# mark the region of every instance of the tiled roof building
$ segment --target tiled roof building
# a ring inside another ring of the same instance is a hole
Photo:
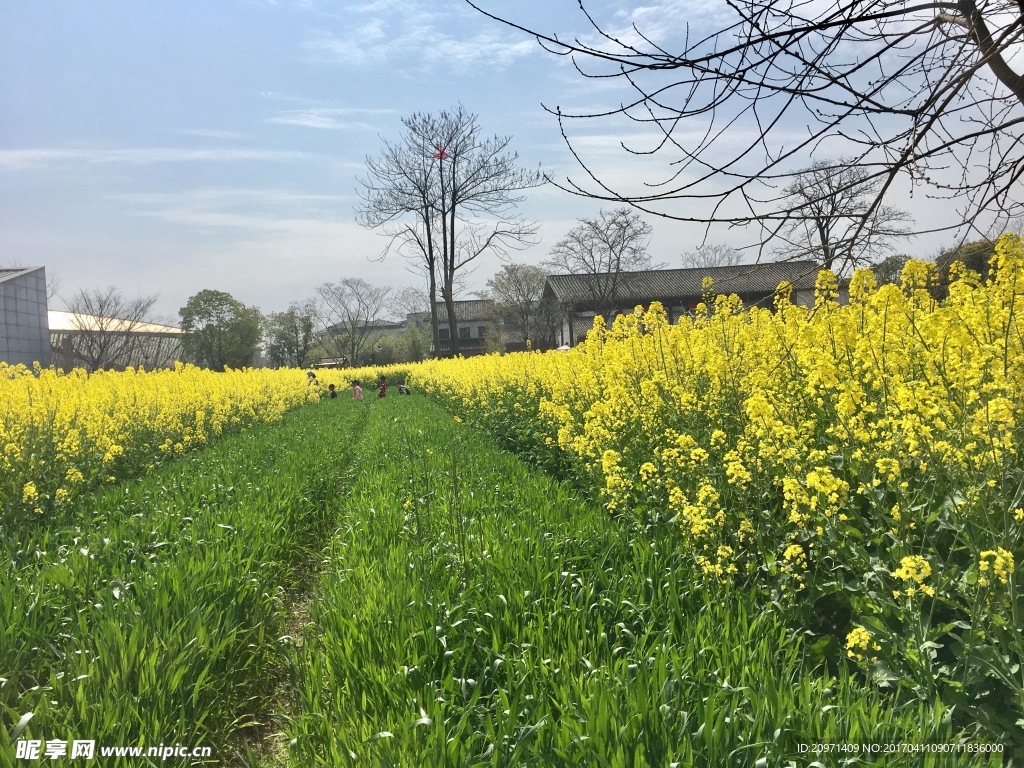
[[[654,270],[608,274],[551,275],[547,279],[544,295],[558,299],[567,314],[562,333],[562,343],[572,345],[581,341],[592,326],[594,314],[614,315],[630,312],[638,305],[647,306],[656,301],[664,305],[671,323],[695,309],[704,297],[703,282],[705,277],[712,278],[711,294],[737,294],[747,306],[771,306],[778,286],[783,282],[791,283],[793,302],[806,305],[813,304],[815,282],[821,267],[814,261],[787,261],[762,264],[721,267]]]

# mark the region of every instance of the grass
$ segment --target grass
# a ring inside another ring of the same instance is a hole
[[[82,499],[74,512],[0,546],[11,566],[0,578],[0,698],[5,736],[30,712],[33,716],[18,739],[96,739],[99,744],[212,746],[215,764],[435,766],[604,766],[947,765],[948,755],[918,755],[909,760],[849,751],[822,756],[809,751],[817,744],[949,743],[978,736],[953,730],[949,710],[927,699],[900,706],[845,664],[831,672],[776,608],[757,609],[755,592],[701,589],[679,549],[680,531],[671,524],[641,526],[610,517],[580,491],[530,466],[421,396],[359,402],[327,401],[290,413],[283,423],[227,438],[147,477]],[[956,765],[998,765],[999,757],[964,754]],[[172,763],[139,758],[132,765]]]
[[[291,651],[289,666],[293,699],[288,720],[292,765],[473,766],[565,765],[630,766],[810,765],[817,756],[799,753],[801,743],[947,743],[968,735],[951,730],[948,710],[926,700],[894,709],[877,689],[843,666],[833,675],[823,669],[775,610],[756,611],[754,594],[700,591],[674,548],[680,534],[673,526],[643,530],[612,520],[585,498],[502,450],[421,397],[376,402],[355,456],[356,481],[343,506],[337,532],[312,600],[302,646]],[[829,765],[893,764],[890,755],[845,754],[825,757]],[[996,765],[995,759],[964,755],[957,764]],[[940,765],[947,756],[915,757],[921,765]]]
[[[0,575],[0,710],[4,733],[31,713],[21,739],[95,739],[97,744],[154,746],[159,743],[212,747],[216,763],[240,762],[269,707],[280,675],[289,606],[313,558],[329,535],[346,482],[351,446],[366,417],[353,410],[328,419],[327,402],[288,414],[282,424],[258,427],[185,457],[147,477],[82,498],[69,514],[0,544],[7,567]],[[14,755],[0,750],[0,764]]]

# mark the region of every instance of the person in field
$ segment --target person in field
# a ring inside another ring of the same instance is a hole
[[[363,401],[363,393],[360,384],[359,380],[353,380],[353,399],[359,401]]]
[[[381,375],[379,379],[378,386],[378,398],[384,398],[386,395],[387,384],[385,376]]]
[[[307,377],[308,385],[311,386],[318,385],[319,383],[316,374],[313,370],[307,370]]]
[[[335,384],[328,384],[328,388],[329,398],[333,399],[337,398],[337,393]]]
[[[411,392],[407,385],[403,382],[399,382],[398,389],[399,395],[410,395]]]

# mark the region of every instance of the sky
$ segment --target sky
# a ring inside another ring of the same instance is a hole
[[[188,298],[203,289],[221,290],[268,313],[314,296],[317,285],[354,276],[380,285],[424,287],[398,256],[380,260],[387,239],[355,222],[358,180],[384,140],[400,137],[402,116],[463,106],[478,115],[485,134],[509,134],[523,166],[563,179],[582,175],[544,106],[583,109],[615,106],[626,94],[614,84],[581,80],[567,60],[544,52],[533,39],[489,20],[460,0],[239,0],[151,2],[132,0],[0,0],[0,265],[42,266],[60,282],[54,309],[79,290],[116,286],[129,296],[157,294],[156,313],[173,321]],[[601,21],[622,28],[635,20],[653,39],[670,43],[686,24],[713,24],[718,5],[697,0],[597,1],[589,5]],[[548,186],[529,191],[521,213],[539,224],[539,244],[513,255],[515,261],[538,264],[579,218],[595,216],[603,204]],[[646,179],[656,168],[617,149],[630,127],[596,121],[577,130],[575,144],[613,180]],[[575,0],[493,1],[490,9],[514,9],[516,19],[544,31],[581,35],[587,32]],[[648,250],[657,262],[679,267],[681,253],[702,243],[702,226],[657,220]],[[465,279],[464,298],[481,289],[503,262],[491,256]],[[921,237],[900,249],[914,255],[931,255],[943,241]],[[710,232],[707,240],[743,246],[750,239],[727,230]],[[935,206],[920,203],[919,218],[942,216]]]

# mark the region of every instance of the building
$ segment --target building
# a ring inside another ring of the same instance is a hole
[[[45,367],[51,364],[51,351],[49,339],[47,296],[45,270],[42,266],[23,268],[0,268],[0,361],[31,366],[36,362]]]
[[[384,319],[377,319],[354,326],[354,334],[347,323],[341,322],[330,325],[317,332],[316,337],[320,351],[326,353],[313,362],[313,366],[319,368],[341,368],[355,365],[376,364],[378,355],[389,340],[399,337],[406,331],[407,326],[406,322]],[[350,359],[354,344],[358,359],[354,362]]]
[[[497,351],[520,351],[526,348],[520,336],[496,310],[495,303],[492,299],[454,301],[455,323],[449,321],[447,306],[442,302],[437,302],[439,348],[437,356],[451,355],[453,332],[458,334],[459,355],[472,356]],[[430,325],[430,312],[422,312],[409,316],[409,321]]]
[[[791,261],[728,267],[696,268],[623,272],[618,275],[612,311],[599,297],[608,295],[607,284],[613,275],[601,274],[554,275],[548,277],[544,291],[544,297],[558,301],[565,312],[560,341],[564,345],[574,345],[582,341],[592,327],[595,314],[605,313],[609,322],[614,315],[632,312],[637,305],[647,307],[653,302],[659,302],[665,307],[670,323],[691,312],[704,300],[703,280],[706,276],[712,279],[711,294],[737,294],[747,306],[773,306],[775,293],[780,283],[787,282],[792,285],[792,300],[797,304],[811,306],[814,302],[814,286],[821,267],[814,261]]]
[[[182,358],[182,330],[174,326],[50,310],[49,314],[49,340],[54,364],[63,369],[84,368],[88,370],[107,369],[119,369],[141,366],[148,370],[173,367],[174,363]]]

